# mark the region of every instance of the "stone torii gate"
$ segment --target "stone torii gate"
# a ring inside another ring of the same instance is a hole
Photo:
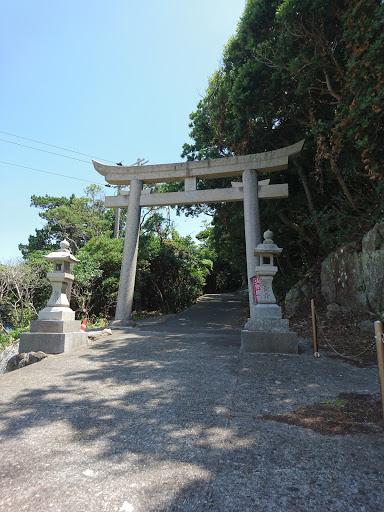
[[[288,184],[269,185],[269,179],[258,181],[258,173],[267,173],[284,170],[288,167],[288,158],[300,155],[304,140],[293,145],[277,150],[262,153],[216,159],[167,164],[139,166],[111,166],[92,160],[95,170],[101,174],[110,185],[130,185],[130,192],[122,191],[118,196],[106,196],[105,201],[106,208],[127,208],[127,217],[124,248],[115,320],[111,325],[122,326],[132,325],[131,318],[135,280],[141,212],[141,207],[145,207],[238,201],[244,201],[244,213],[247,271],[249,293],[250,319],[254,319],[257,313],[252,280],[258,260],[254,255],[255,248],[262,242],[258,199],[288,198]],[[231,188],[204,190],[196,190],[197,179],[209,179],[242,176],[242,182],[233,182]],[[143,190],[143,184],[184,181],[184,192],[154,193],[148,188]]]

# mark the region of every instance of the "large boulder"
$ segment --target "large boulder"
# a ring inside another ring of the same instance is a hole
[[[349,244],[328,256],[321,265],[321,292],[326,301],[330,303],[335,303],[355,313],[369,312],[378,313],[384,309],[384,291],[383,287],[384,273],[384,221],[378,223],[363,237],[360,251],[356,246]]]
[[[310,278],[304,278],[297,283],[290,289],[286,295],[285,300],[285,315],[289,317],[290,316],[296,313],[301,304],[305,303],[309,303],[314,296],[316,287],[315,283],[310,280]]]
[[[321,292],[326,302],[338,304],[352,311],[356,311],[366,310],[368,305],[365,291],[363,274],[362,269],[361,253],[354,250],[350,250],[345,253],[343,249],[339,249],[335,252],[330,254],[321,264]]]
[[[332,304],[334,308],[338,306],[344,311],[348,310],[358,314],[369,312],[379,314],[384,310],[384,221],[376,224],[362,239],[361,243],[353,243],[347,244],[330,254],[321,264],[320,279],[319,287],[313,275],[298,282],[286,295],[286,312],[288,316],[298,311],[299,307],[305,302],[309,302],[311,295],[314,296],[317,288],[328,304]]]
[[[19,353],[19,344],[18,342],[11,345],[10,345],[3,350],[0,354],[0,375],[3,374],[7,373],[7,367],[9,360]]]
[[[6,371],[8,372],[13,371],[40,361],[48,357],[48,354],[41,351],[36,352],[30,351],[32,352],[17,354],[10,358],[7,364]]]

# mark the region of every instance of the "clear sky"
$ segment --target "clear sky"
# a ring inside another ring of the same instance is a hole
[[[89,157],[67,152],[9,135],[4,132],[88,154],[100,159],[129,164],[144,156],[152,164],[181,161],[182,144],[189,140],[189,114],[194,110],[207,85],[207,79],[219,67],[224,46],[235,32],[245,6],[245,0],[149,0],[145,1],[119,0],[69,0],[62,2],[47,0],[14,0],[3,3],[0,25],[0,112],[0,162],[1,181],[0,214],[0,262],[20,257],[17,244],[27,242],[28,236],[44,224],[36,209],[30,207],[30,195],[81,196],[85,187],[92,183],[105,184],[104,179],[94,170]],[[181,234],[196,234],[200,229],[201,221],[184,222],[181,218],[177,223]],[[81,162],[18,145],[23,144],[85,160]],[[71,179],[12,166],[9,163],[79,178]]]

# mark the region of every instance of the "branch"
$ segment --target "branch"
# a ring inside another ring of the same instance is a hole
[[[330,79],[328,73],[324,72],[325,76],[327,88],[329,92],[333,97],[339,101],[341,100],[341,95],[335,92],[331,84]]]
[[[289,220],[279,211],[278,210],[277,215],[283,223],[292,229],[299,233],[302,239],[309,243],[312,243],[313,241],[297,224]]]
[[[352,207],[356,210],[356,206],[353,198],[351,194],[347,185],[337,170],[336,178],[340,185],[348,201]]]

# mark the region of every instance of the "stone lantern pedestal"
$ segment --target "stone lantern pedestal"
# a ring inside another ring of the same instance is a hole
[[[43,257],[54,264],[53,272],[46,274],[52,285],[52,293],[46,307],[39,312],[38,319],[31,322],[30,332],[21,333],[20,337],[19,352],[42,351],[49,354],[57,354],[70,350],[79,346],[87,344],[88,335],[80,329],[82,322],[75,320],[75,312],[71,310],[69,302],[71,285],[74,279],[72,272],[73,265],[80,262],[70,253],[68,241],[61,241],[59,250]]]
[[[289,320],[282,318],[281,308],[277,305],[272,286],[273,279],[278,269],[274,264],[274,257],[279,255],[283,251],[272,240],[273,233],[267,230],[264,234],[264,242],[258,245],[253,254],[260,257],[260,265],[256,267],[256,274],[260,280],[261,288],[256,307],[253,310],[253,314],[246,323],[241,333],[241,352],[274,353],[279,353],[298,354],[298,345],[296,333],[289,330]]]

